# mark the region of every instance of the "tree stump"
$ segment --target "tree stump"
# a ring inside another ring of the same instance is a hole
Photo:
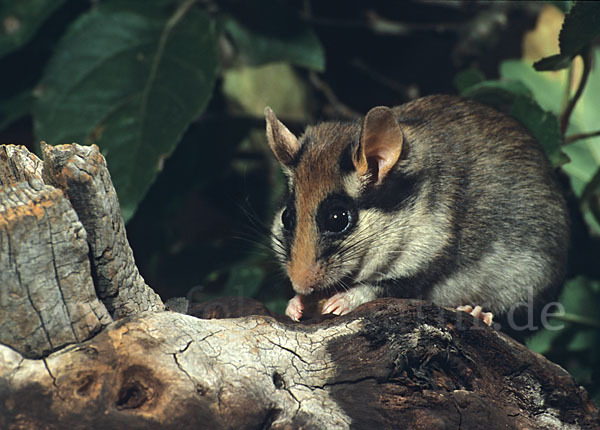
[[[188,315],[169,311],[137,272],[104,159],[95,146],[64,145],[55,148],[45,145],[43,163],[22,147],[0,146],[0,429],[104,429],[108,428],[305,429],[437,429],[456,428],[599,429],[600,421],[598,410],[566,371],[468,315],[421,301],[382,299],[364,305],[348,315],[299,325],[271,312],[255,301],[233,298],[190,307]]]

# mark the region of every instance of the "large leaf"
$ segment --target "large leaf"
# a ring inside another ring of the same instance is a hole
[[[600,298],[600,283],[581,277],[568,280],[557,302],[558,306],[548,305],[547,315],[557,315],[557,317],[548,319],[548,323],[538,334],[527,341],[527,346],[537,352],[545,354],[551,350],[553,344],[561,344],[560,350],[571,352],[584,349],[593,349],[600,352],[599,345],[595,342],[588,342],[582,339],[590,337],[597,339],[600,334],[600,322],[595,305]],[[566,339],[568,343],[563,343]]]
[[[500,108],[507,108],[509,114],[524,125],[543,147],[548,157],[554,166],[559,166],[569,161],[561,149],[562,139],[556,115],[546,111],[533,99],[533,95],[530,89],[520,81],[516,80],[486,81],[481,81],[474,72],[467,71],[458,75],[455,82],[460,91],[461,95]]]
[[[502,62],[500,73],[503,78],[520,81],[526,85],[532,92],[536,100],[544,109],[559,115],[563,108],[562,103],[567,76],[566,72],[559,74],[548,72],[542,73],[535,71],[531,65],[523,61],[516,60]],[[570,176],[574,191],[580,196],[586,184],[590,181],[600,165],[600,137],[584,139],[563,147],[563,149],[572,162],[565,164],[564,169]],[[599,128],[598,119],[600,115],[600,103],[598,103],[598,94],[600,94],[600,51],[595,52],[595,65],[588,80],[586,89],[571,116],[567,135],[594,131]]]
[[[49,16],[65,2],[65,0],[2,0],[0,3],[0,22],[1,26],[0,35],[0,57],[5,55],[20,48],[31,39],[39,28]]]
[[[522,82],[531,90],[536,101],[546,110],[558,115],[562,112],[565,87],[568,75],[566,71],[556,72],[537,72],[528,62],[517,60],[502,62],[500,73],[503,78]],[[562,166],[563,170],[569,175],[572,187],[577,196],[581,197],[586,187],[600,167],[600,137],[594,137],[580,140],[561,148],[571,161]],[[600,108],[597,95],[600,94],[600,51],[596,50],[593,69],[588,79],[586,88],[575,108],[570,118],[567,136],[575,134],[594,131],[599,128]],[[590,206],[584,209],[585,220],[593,230],[600,233],[600,224],[595,218]]]
[[[522,82],[509,80],[507,81],[483,81],[464,88],[459,93],[464,97],[471,98],[481,102],[495,106],[511,105],[517,97],[531,98],[531,92]]]
[[[563,140],[560,131],[558,120],[556,116],[550,112],[544,111],[532,98],[526,97],[517,97],[511,107],[510,114],[521,122],[544,148],[546,154],[553,165],[558,166],[565,164],[569,161],[568,157],[563,153],[561,145]]]
[[[147,14],[101,7],[79,18],[71,27],[59,45],[45,72],[39,91],[40,95],[34,110],[35,127],[37,138],[55,144],[75,141],[86,144],[97,143],[107,159],[112,178],[118,193],[124,219],[129,219],[156,176],[164,159],[171,153],[189,125],[203,110],[211,95],[218,69],[216,45],[217,32],[213,21],[201,10],[185,8],[194,2],[187,1],[171,16],[158,17],[157,9],[153,11],[149,2]]]
[[[252,265],[253,261],[252,257],[248,262],[243,262],[231,268],[227,282],[220,294],[226,296],[253,297],[257,292],[265,275],[263,270],[257,266]]]
[[[503,79],[522,83],[529,89],[540,106],[545,110],[552,112],[557,115],[561,114],[565,80],[565,76],[551,73],[541,73],[536,71],[528,62],[520,60],[508,60],[502,62],[500,66],[500,74]]]
[[[0,131],[4,129],[18,119],[30,113],[33,100],[33,97],[30,91],[25,91],[9,99],[4,100],[0,100]]]
[[[462,71],[457,74],[454,79],[454,85],[461,95],[464,95],[463,92],[476,85],[481,83],[485,81],[485,76],[482,71],[476,68],[470,68]]]
[[[305,120],[308,115],[310,100],[310,94],[304,82],[297,75],[292,67],[286,63],[274,63],[257,67],[239,67],[230,69],[225,72],[223,78],[223,92],[230,101],[244,112],[257,117],[263,117],[265,106],[270,106],[280,117],[288,119]]]
[[[559,70],[568,67],[573,57],[581,53],[600,33],[600,2],[594,1],[577,1],[565,19],[559,36],[560,54],[544,58],[533,65],[538,70]]]
[[[595,217],[598,222],[600,222],[600,167],[593,177],[588,183],[585,188],[581,198],[582,207],[590,211]]]
[[[546,2],[554,6],[564,13],[568,13],[572,7],[572,5],[573,1],[569,0],[549,0]]]

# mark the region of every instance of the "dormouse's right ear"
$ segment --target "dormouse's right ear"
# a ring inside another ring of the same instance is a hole
[[[275,114],[270,107],[265,107],[266,131],[268,142],[273,153],[279,162],[285,166],[290,166],[292,163],[300,147],[300,143],[296,136],[287,129],[287,127],[278,120]]]
[[[398,123],[393,110],[387,107],[380,106],[371,109],[364,118],[359,144],[354,148],[353,161],[356,170],[359,175],[369,177],[374,184],[380,184],[394,166],[398,160],[402,151],[404,139],[402,131]]]

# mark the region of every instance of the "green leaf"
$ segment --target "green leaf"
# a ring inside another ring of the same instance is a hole
[[[288,300],[284,299],[274,299],[264,303],[265,305],[270,311],[281,314],[285,314],[285,311],[287,306]]]
[[[561,305],[565,313],[563,317],[556,317],[549,320],[549,329],[542,330],[533,337],[527,341],[527,346],[536,352],[545,354],[552,350],[555,343],[561,343],[561,349],[566,348],[570,351],[595,348],[594,343],[585,342],[584,339],[588,339],[593,336],[598,337],[598,325],[600,321],[597,316],[596,304],[600,301],[600,295],[597,290],[599,282],[582,277],[578,277],[567,282],[557,302]],[[569,338],[567,344],[562,343],[565,337]],[[556,330],[552,328],[561,328]]]
[[[462,71],[457,74],[454,80],[454,85],[457,90],[462,93],[469,88],[484,81],[485,81],[485,76],[480,69],[471,68]]]
[[[593,1],[577,1],[567,15],[559,36],[561,54],[574,56],[580,52],[585,46],[590,44],[600,33],[600,3]]]
[[[102,9],[106,12],[122,12],[127,11],[161,19],[165,14],[179,3],[184,3],[180,0],[151,0],[151,6],[147,0],[102,0]]]
[[[172,16],[157,17],[157,12],[149,7],[148,15],[100,7],[80,17],[71,27],[58,46],[45,71],[34,112],[36,136],[53,144],[75,142],[98,145],[107,159],[113,182],[118,193],[124,220],[129,219],[154,180],[165,158],[169,156],[190,124],[204,109],[211,95],[217,74],[218,62],[216,45],[217,33],[215,23],[201,10],[188,8],[195,2],[187,0]]]
[[[562,54],[556,54],[551,56],[543,58],[537,61],[534,65],[535,69],[539,71],[555,71],[567,68],[571,65],[572,59],[570,56],[566,56]]]
[[[570,341],[566,346],[566,349],[571,352],[584,351],[584,352],[590,349],[590,346],[595,343],[598,337],[598,333],[592,330],[580,330],[574,335]]]
[[[591,318],[598,321],[598,313],[595,304],[599,302],[600,296],[597,291],[598,281],[589,279],[582,277],[578,277],[568,281],[565,286],[559,299],[559,301],[564,307],[566,313]]]
[[[497,107],[505,105],[511,105],[517,96],[530,97],[532,92],[521,82],[513,80],[507,80],[505,81],[484,81],[469,87],[460,93],[464,97],[471,98],[483,103],[489,104]]]
[[[0,100],[0,130],[4,129],[18,119],[27,115],[31,112],[33,101],[33,97],[30,91],[26,91],[6,100]]]
[[[567,75],[566,71],[558,72],[536,72],[530,64],[519,60],[512,60],[501,63],[500,74],[503,79],[520,81],[530,89],[535,99],[544,110],[549,111],[558,116],[562,111],[563,107],[564,87]],[[571,161],[563,166],[564,171],[569,175],[573,189],[577,196],[581,196],[585,186],[592,178],[600,165],[600,137],[581,140],[563,147],[563,150]],[[600,105],[596,94],[600,94],[600,50],[595,50],[594,67],[588,79],[587,86],[570,119],[567,136],[577,133],[593,131],[598,129],[598,118],[600,118]],[[586,214],[586,219],[593,228],[597,227],[591,216]]]
[[[568,158],[562,151],[561,145],[563,140],[561,135],[558,121],[555,115],[542,109],[532,97],[532,92],[528,87],[518,80],[511,79],[499,81],[485,81],[469,86],[461,92],[461,95],[500,108],[509,106],[508,113],[524,125],[542,146],[551,162],[555,166],[559,166],[568,162]]]
[[[1,57],[20,48],[30,40],[34,36],[36,32],[49,16],[63,4],[66,0],[3,0],[0,4],[0,57]]]
[[[561,166],[569,161],[568,157],[562,152],[562,137],[557,117],[553,114],[543,110],[533,99],[520,96],[515,99],[510,111],[510,115],[519,120],[531,133],[542,146],[553,166]]]
[[[230,101],[244,112],[257,117],[263,117],[265,106],[269,106],[282,118],[303,120],[306,118],[309,104],[309,92],[304,82],[297,75],[292,67],[286,63],[273,63],[257,67],[239,67],[230,69],[225,72],[223,78],[223,92]]]
[[[242,63],[255,66],[273,62],[285,61],[295,65],[318,71],[323,71],[325,67],[325,54],[320,42],[312,28],[304,23],[281,1],[265,0],[256,0],[252,2],[242,2],[237,4],[234,16],[224,18],[224,29],[237,49]]]
[[[552,348],[552,343],[556,336],[556,332],[549,330],[541,330],[531,337],[527,339],[526,344],[528,348],[540,354],[547,354]]]
[[[568,67],[572,58],[581,53],[583,49],[591,43],[600,33],[600,2],[594,1],[579,1],[575,3],[570,12],[566,17],[559,35],[560,54],[545,58],[535,63],[534,66],[536,70],[558,70]]]
[[[518,82],[527,87],[535,100],[543,109],[551,112],[558,116],[561,113],[563,96],[564,91],[563,86],[563,81],[550,73],[541,73],[536,71],[531,65],[521,60],[508,60],[502,62],[500,66],[500,75],[503,80]]]
[[[265,276],[264,271],[258,267],[252,266],[249,261],[247,264],[242,263],[231,268],[227,282],[221,293],[224,296],[232,296],[253,297],[257,292]]]
[[[590,211],[600,224],[600,167],[593,177],[588,183],[584,189],[583,193],[581,197],[581,203],[584,208],[589,208]]]
[[[562,0],[549,0],[548,2],[556,7],[560,10],[565,14],[569,12],[572,6],[573,1],[569,0],[564,1]]]

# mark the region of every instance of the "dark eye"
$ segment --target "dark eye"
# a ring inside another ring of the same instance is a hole
[[[288,207],[286,207],[283,212],[282,215],[282,220],[283,228],[288,231],[291,231],[294,227],[295,218],[294,215],[293,211]]]
[[[348,228],[350,224],[352,219],[350,210],[346,208],[338,206],[339,207],[334,207],[327,211],[322,222],[322,229],[327,232],[334,233],[340,233],[344,231]]]

